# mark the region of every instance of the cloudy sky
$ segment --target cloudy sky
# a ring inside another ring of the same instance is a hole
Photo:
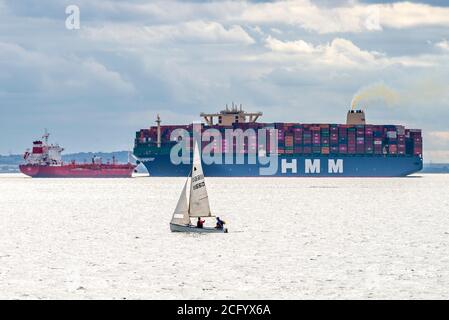
[[[242,103],[248,111],[264,111],[263,122],[323,122],[342,123],[355,93],[373,91],[358,103],[366,108],[368,122],[383,124],[403,124],[409,127],[424,129],[425,161],[449,161],[449,6],[443,1],[412,2],[344,0],[240,1],[186,1],[30,0],[24,1],[0,0],[0,154],[20,153],[47,127],[56,141],[64,145],[68,152],[131,149],[136,129],[151,126],[158,112],[165,124],[182,124],[196,119],[201,111],[211,112],[221,110],[226,103]],[[66,29],[66,6],[74,4],[80,8],[80,30]]]

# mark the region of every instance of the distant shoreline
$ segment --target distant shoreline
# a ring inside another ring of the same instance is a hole
[[[112,161],[113,155],[118,162],[127,163],[128,161],[128,151],[118,151],[116,152],[82,152],[64,155],[63,156],[63,161],[68,162],[74,160],[78,162],[89,162],[93,156],[101,157],[105,161]],[[15,173],[19,172],[18,165],[22,163],[23,159],[21,155],[0,155],[0,173]],[[449,163],[424,163],[424,169],[418,173],[449,173]]]

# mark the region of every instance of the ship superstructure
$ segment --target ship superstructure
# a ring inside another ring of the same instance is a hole
[[[233,103],[230,109],[226,104],[226,108],[218,113],[206,114],[208,113],[201,113],[200,115],[208,126],[214,126],[215,118],[217,121],[217,126],[231,126],[235,124],[244,123],[254,123],[263,115],[262,112],[249,113],[244,111],[242,105],[239,107]]]
[[[33,165],[58,166],[62,165],[62,158],[61,154],[64,149],[57,144],[48,144],[49,133],[46,130],[43,136],[42,135],[42,140],[33,141],[33,146],[31,152],[28,148],[23,157],[26,163],[26,164]]]

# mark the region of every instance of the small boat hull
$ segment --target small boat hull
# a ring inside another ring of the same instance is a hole
[[[227,228],[221,229],[202,227],[204,228],[197,228],[196,226],[190,225],[181,225],[170,223],[170,230],[173,232],[178,232],[199,233],[228,233],[228,232]]]

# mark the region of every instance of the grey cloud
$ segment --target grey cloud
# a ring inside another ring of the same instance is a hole
[[[187,122],[197,118],[200,111],[216,111],[232,101],[244,104],[247,109],[264,111],[263,121],[343,122],[353,94],[362,87],[381,81],[403,94],[417,90],[422,79],[429,79],[430,86],[449,79],[448,54],[434,45],[448,38],[446,26],[420,27],[369,32],[349,32],[322,34],[278,21],[260,23],[239,18],[241,7],[251,5],[237,2],[120,1],[121,5],[111,1],[62,1],[42,0],[25,2],[16,1],[0,2],[6,9],[0,13],[0,135],[0,153],[21,152],[46,126],[54,133],[54,137],[70,151],[104,151],[131,148],[135,130],[153,124],[155,113],[161,113],[165,124]],[[448,96],[436,89],[422,92],[419,99],[408,99],[393,107],[377,100],[366,103],[368,119],[376,123],[396,122],[423,129],[427,132],[449,132]],[[306,58],[292,54],[285,56],[266,47],[267,36],[286,42],[301,40],[316,46],[329,44],[336,38],[347,40],[364,52],[382,52],[381,57],[394,62],[371,68],[352,68],[314,63]],[[64,7],[68,3],[79,3],[81,10],[81,30],[69,31],[64,28]],[[143,28],[165,32],[163,39],[140,41],[139,34],[132,32]],[[211,35],[200,35],[204,30],[186,30],[182,26],[200,21],[212,24]],[[440,157],[443,144],[426,145],[426,150]],[[89,36],[89,30],[106,30],[109,35]],[[405,58],[411,62],[421,62],[420,66],[394,63]],[[330,7],[329,3],[317,2],[318,6]],[[132,41],[126,35],[126,30],[131,32]]]

